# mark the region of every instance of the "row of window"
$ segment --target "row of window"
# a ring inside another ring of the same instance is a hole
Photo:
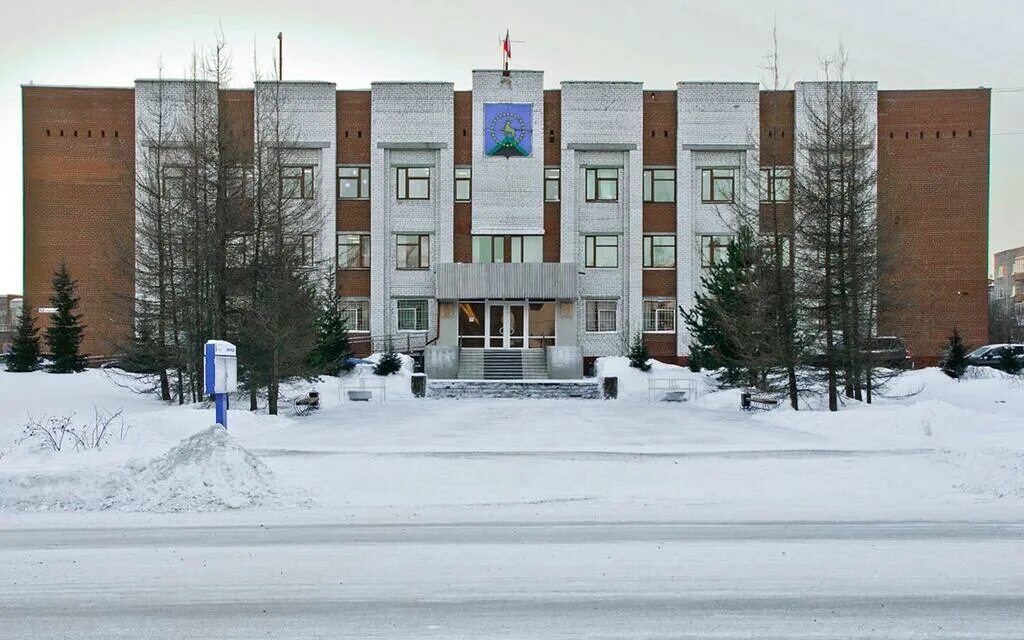
[[[736,170],[731,168],[703,168],[701,172],[702,187],[701,197],[702,203],[729,204],[735,201]],[[588,202],[617,202],[619,198],[619,168],[586,168],[585,173],[585,197]],[[430,200],[430,167],[397,167],[396,171],[397,185],[396,193],[399,200]],[[643,202],[676,202],[676,169],[644,169],[643,174]],[[787,167],[767,167],[760,170],[760,190],[762,202],[789,202],[792,195],[792,169]],[[339,166],[338,171],[338,199],[364,199],[370,197],[370,168],[363,166]],[[454,173],[455,190],[454,199],[458,202],[470,201],[472,197],[472,169],[458,166]],[[544,172],[544,201],[560,201],[560,168],[546,168]],[[290,190],[306,197],[306,173],[302,173],[302,189],[296,191],[293,185]],[[309,171],[308,197],[312,197],[312,167],[303,167]]]
[[[472,237],[472,263],[543,263],[543,235],[477,235]],[[405,270],[428,269],[430,265],[429,234],[397,234],[396,239],[396,252],[397,268]],[[590,268],[619,268],[619,235],[589,235],[584,237],[585,247],[585,267]],[[366,234],[337,234],[337,264],[339,268],[370,268],[370,236]],[[676,235],[644,235],[643,240],[643,269],[676,268]],[[723,235],[701,235],[702,266],[706,267],[724,261],[727,248],[733,236]],[[302,236],[308,240],[311,256],[313,236]],[[784,260],[788,261],[788,243],[784,248]]]
[[[618,331],[618,304],[616,300],[586,300],[585,305],[585,331],[591,333],[611,333]],[[643,332],[675,332],[676,305],[674,300],[643,300]],[[425,299],[399,299],[397,303],[397,327],[399,331],[427,331],[429,326],[429,302]],[[341,314],[349,331],[360,332],[369,332],[369,299],[347,299],[342,302]]]

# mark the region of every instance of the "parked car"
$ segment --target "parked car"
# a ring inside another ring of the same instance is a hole
[[[907,347],[905,342],[901,337],[893,336],[877,336],[871,340],[870,344],[862,352],[863,356],[873,362],[875,366],[894,369],[909,369],[913,367],[913,358],[911,350]],[[825,367],[827,360],[824,353],[816,353],[808,359],[810,365],[816,367]],[[843,348],[842,343],[836,345],[836,350],[841,352]]]
[[[966,359],[968,364],[974,366],[985,366],[997,368],[1002,368],[1001,359],[1007,349],[1011,350],[1016,359],[1024,365],[1024,344],[1011,344],[1003,343],[1001,344],[992,344],[983,346],[967,354]]]

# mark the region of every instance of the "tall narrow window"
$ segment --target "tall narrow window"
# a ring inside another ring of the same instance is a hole
[[[762,167],[760,171],[760,202],[790,202],[792,198],[792,168],[786,167]]]
[[[352,166],[339,166],[337,169],[338,181],[338,199],[365,199],[370,197],[370,167]]]
[[[586,303],[586,331],[595,333],[600,332],[615,332],[617,329],[617,301],[613,300],[588,300]]]
[[[735,170],[722,168],[707,168],[702,170],[702,203],[734,203],[734,192]]]
[[[545,201],[553,202],[560,201],[560,168],[545,168],[544,173],[544,193]]]
[[[337,252],[338,268],[370,268],[370,234],[337,234]]]
[[[643,268],[674,268],[676,264],[676,237],[673,235],[648,235],[643,237]]]
[[[399,167],[397,170],[397,199],[402,200],[428,200],[430,196],[430,167]]]
[[[403,299],[397,301],[397,321],[399,331],[426,331],[428,328],[428,301],[423,299]]]
[[[611,235],[609,236],[585,236],[585,264],[587,268],[618,268],[618,236]]]
[[[300,199],[307,200],[313,198],[313,187],[314,167],[310,166],[287,166],[281,168],[280,181],[280,185],[282,197],[286,199]]]
[[[296,257],[301,267],[310,267],[314,266],[315,262],[314,246],[315,238],[314,234],[303,234],[293,238],[296,244],[297,253]]]
[[[586,200],[596,202],[612,202],[618,200],[618,182],[619,170],[616,168],[588,168],[586,171]]]
[[[702,266],[707,267],[724,262],[727,258],[728,246],[734,237],[725,235],[706,235],[701,237],[702,247]]]
[[[409,235],[401,234],[396,236],[397,240],[397,269],[429,269],[429,234]]]
[[[643,202],[674,202],[676,189],[675,184],[676,174],[674,169],[645,169],[643,173]]]
[[[454,172],[455,190],[455,201],[463,202],[471,200],[472,184],[471,176],[473,171],[469,168],[456,168]]]

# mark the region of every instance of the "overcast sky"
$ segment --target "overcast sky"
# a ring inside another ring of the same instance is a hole
[[[512,67],[544,70],[546,86],[556,88],[561,80],[634,80],[654,89],[672,89],[678,80],[767,81],[763,66],[773,20],[777,20],[783,73],[788,83],[819,78],[819,58],[843,43],[850,55],[852,75],[861,80],[877,80],[881,89],[992,87],[990,251],[1024,245],[1024,209],[1010,197],[1024,166],[1024,1],[861,0],[857,2],[782,0],[775,2],[653,0],[612,3],[591,1],[521,0],[494,3],[464,0],[349,2],[345,0],[257,1],[46,0],[19,4],[4,11],[4,34],[0,60],[0,293],[22,291],[21,83],[72,85],[130,86],[136,77],[155,77],[161,59],[167,76],[183,75],[193,46],[207,46],[221,23],[234,60],[234,86],[250,85],[254,55],[268,68],[279,31],[285,32],[284,78],[333,81],[341,88],[366,88],[374,80],[444,80],[469,89],[472,68],[495,68],[499,62],[498,37],[509,27],[514,41]],[[951,250],[955,250],[957,221],[949,220]]]

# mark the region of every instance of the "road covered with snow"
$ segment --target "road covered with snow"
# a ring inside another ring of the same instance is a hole
[[[837,414],[813,411],[740,412],[737,391],[716,392],[699,378],[703,396],[692,404],[650,403],[641,380],[624,379],[621,400],[416,400],[396,376],[386,403],[340,403],[336,379],[322,380],[323,410],[304,418],[231,412],[229,433],[209,428],[211,407],[169,407],[124,388],[125,380],[97,370],[78,375],[0,374],[0,638],[345,637],[1021,638],[1024,616],[1024,383],[989,371],[957,384],[934,369],[910,372],[872,406],[850,404]],[[98,451],[49,450],[22,434],[27,420],[73,414],[86,423],[96,411],[123,411],[127,426]],[[691,376],[678,369],[658,375]]]

